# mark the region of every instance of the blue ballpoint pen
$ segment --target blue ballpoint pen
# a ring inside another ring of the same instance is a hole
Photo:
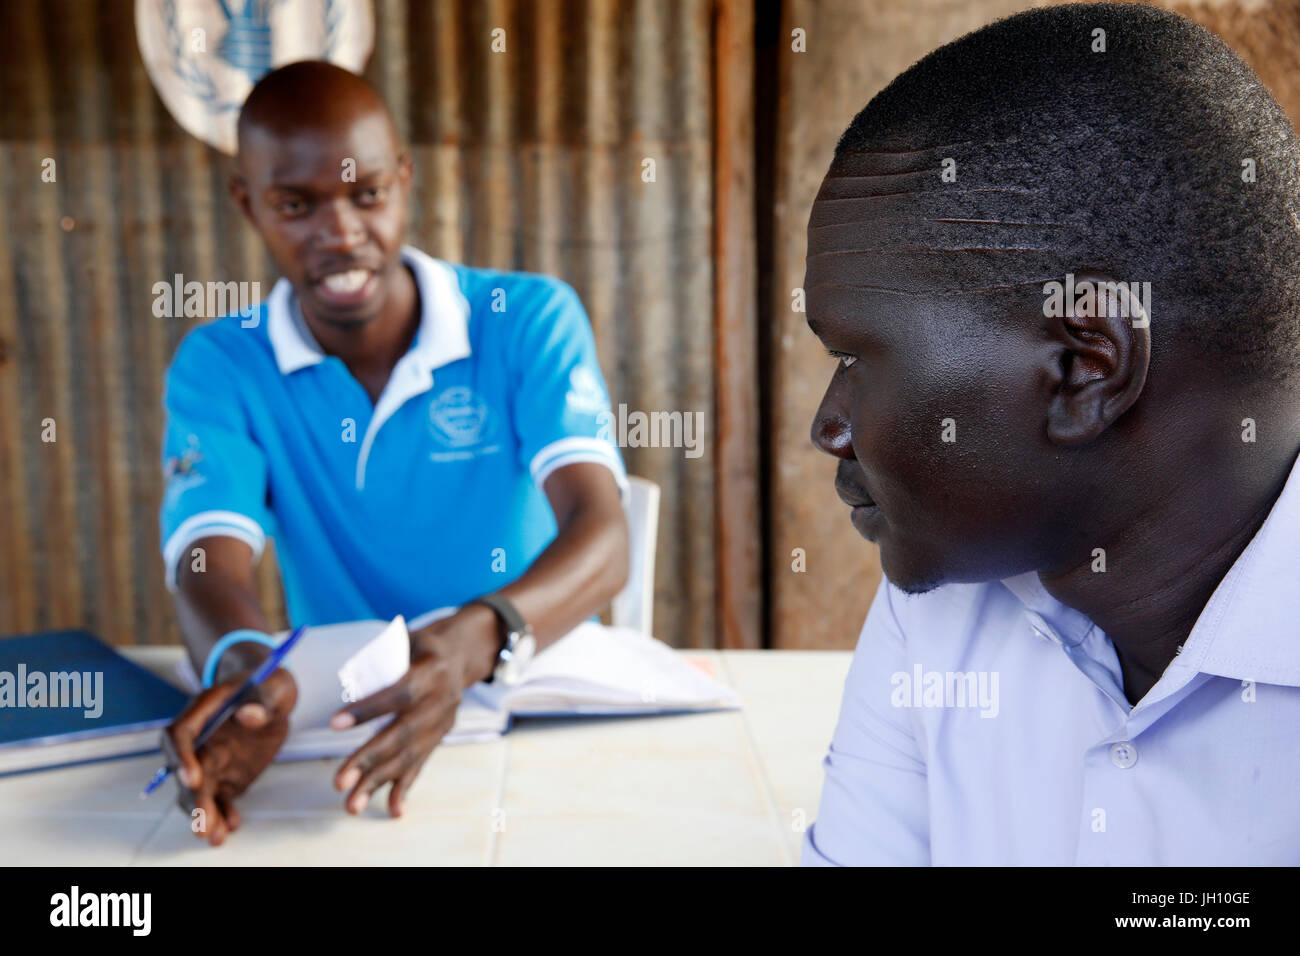
[[[243,682],[222,708],[207,721],[194,743],[194,751],[198,750],[237,709],[244,695],[252,688],[261,684],[274,672],[305,631],[305,627],[300,625],[283,643],[276,647],[263,663]],[[174,771],[174,767],[167,765],[158,770],[140,794],[141,799],[148,798]]]

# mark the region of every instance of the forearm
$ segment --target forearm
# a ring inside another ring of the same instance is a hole
[[[212,648],[222,636],[234,630],[245,629],[269,632],[271,628],[258,598],[252,573],[251,550],[245,559],[237,550],[243,544],[226,539],[220,542],[205,540],[210,555],[208,570],[197,572],[183,566],[177,573],[177,588],[174,597],[182,638],[197,672],[201,674]],[[217,674],[218,679],[254,667],[268,655],[269,649],[253,642],[239,642],[223,654]]]
[[[548,645],[608,604],[625,584],[628,568],[628,537],[622,513],[594,507],[580,510],[569,518],[555,538],[522,576],[498,591],[514,604],[533,629],[539,649]]]
[[[497,591],[510,601],[532,628],[538,650],[549,645],[608,604],[625,583],[628,572],[628,530],[616,483],[602,464],[579,463],[556,470],[547,481],[546,490],[559,527],[555,538],[519,578]],[[495,612],[487,606],[470,601],[452,617],[428,626],[420,640],[435,645],[453,635],[466,635],[466,677],[469,682],[486,679],[491,675],[501,648],[501,630]]]

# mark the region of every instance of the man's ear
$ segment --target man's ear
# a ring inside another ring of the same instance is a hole
[[[413,179],[413,164],[411,159],[409,153],[404,150],[400,154],[398,158],[398,175],[401,186],[404,193],[408,193]]]
[[[246,181],[239,172],[231,173],[228,182],[228,190],[241,212],[247,220],[255,225],[251,209],[251,199]]]
[[[1048,407],[1047,434],[1052,443],[1068,446],[1085,444],[1095,439],[1135,403],[1145,384],[1150,358],[1149,284],[1136,288],[1098,272],[1084,271],[1061,283],[1050,283],[1044,308],[1046,326],[1055,345],[1051,400]]]

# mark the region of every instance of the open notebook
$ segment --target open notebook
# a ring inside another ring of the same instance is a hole
[[[735,692],[697,668],[662,642],[633,630],[586,622],[534,657],[517,685],[508,688],[494,684],[476,684],[466,690],[454,726],[442,743],[451,744],[496,738],[507,731],[516,716],[636,715],[738,708],[741,702]],[[363,697],[399,679],[409,665],[409,637],[403,618],[391,621],[361,621],[310,628],[285,662],[298,684],[299,698],[291,719],[291,731],[278,759],[291,760],[344,756],[363,744],[383,725],[379,720],[345,731],[330,730],[327,720],[348,700]],[[198,685],[187,659],[180,670],[183,681],[192,688]]]

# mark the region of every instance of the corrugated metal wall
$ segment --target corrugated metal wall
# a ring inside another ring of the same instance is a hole
[[[630,469],[663,485],[655,631],[675,645],[756,646],[761,635],[778,647],[852,646],[880,572],[874,549],[854,535],[830,489],[832,463],[809,445],[808,427],[831,366],[790,306],[790,291],[802,283],[806,215],[842,126],[885,82],[930,49],[990,20],[1031,5],[1020,0],[759,0],[682,0],[375,0],[377,41],[367,74],[385,94],[412,145],[417,171],[412,240],[436,255],[481,265],[551,272],[575,284],[589,308],[614,400],[642,410],[704,411],[709,451],[693,461],[670,449],[626,449]],[[137,53],[131,0],[0,0],[0,629],[2,633],[65,625],[85,625],[120,643],[172,641],[176,634],[156,548],[162,372],[190,320],[152,317],[151,285],[176,273],[205,280],[272,279],[268,261],[225,195],[226,160],[180,130],[155,95]],[[1173,7],[1214,28],[1259,71],[1294,118],[1300,116],[1300,0],[1213,1]],[[274,567],[263,562],[263,598],[280,614]],[[754,74],[754,23],[774,45]],[[507,53],[491,54],[488,39],[494,27],[506,29]],[[793,52],[789,33],[798,26],[807,34],[807,53]],[[41,163],[56,160],[57,183],[41,183]],[[644,158],[656,159],[657,182],[640,180]],[[56,420],[57,442],[40,440],[45,418]],[[791,566],[794,548],[805,549],[806,571]],[[755,265],[755,230],[767,236]]]
[[[199,281],[259,280],[267,290],[274,276],[256,238],[225,195],[226,159],[179,129],[154,93],[137,51],[131,1],[3,0],[0,29],[0,165],[4,174],[0,213],[0,634],[57,626],[85,626],[118,643],[174,642],[176,632],[157,547],[161,377],[178,341],[194,320],[154,318],[151,287],[177,273]],[[549,272],[573,283],[587,305],[614,401],[634,409],[702,411],[714,439],[713,134],[714,4],[703,0],[476,2],[376,0],[377,41],[367,74],[387,97],[412,148],[417,175],[411,241],[437,256],[478,265]],[[625,449],[629,469],[663,485],[655,630],[671,643],[708,646],[716,641],[714,454],[687,460],[680,449]],[[269,606],[282,615],[273,566],[263,561],[263,592]],[[489,52],[490,32],[505,27],[507,53]],[[57,182],[41,182],[42,160],[56,160]],[[656,161],[656,182],[641,181],[644,158]],[[57,441],[41,441],[45,418],[55,421]],[[755,615],[747,639],[758,640]]]

